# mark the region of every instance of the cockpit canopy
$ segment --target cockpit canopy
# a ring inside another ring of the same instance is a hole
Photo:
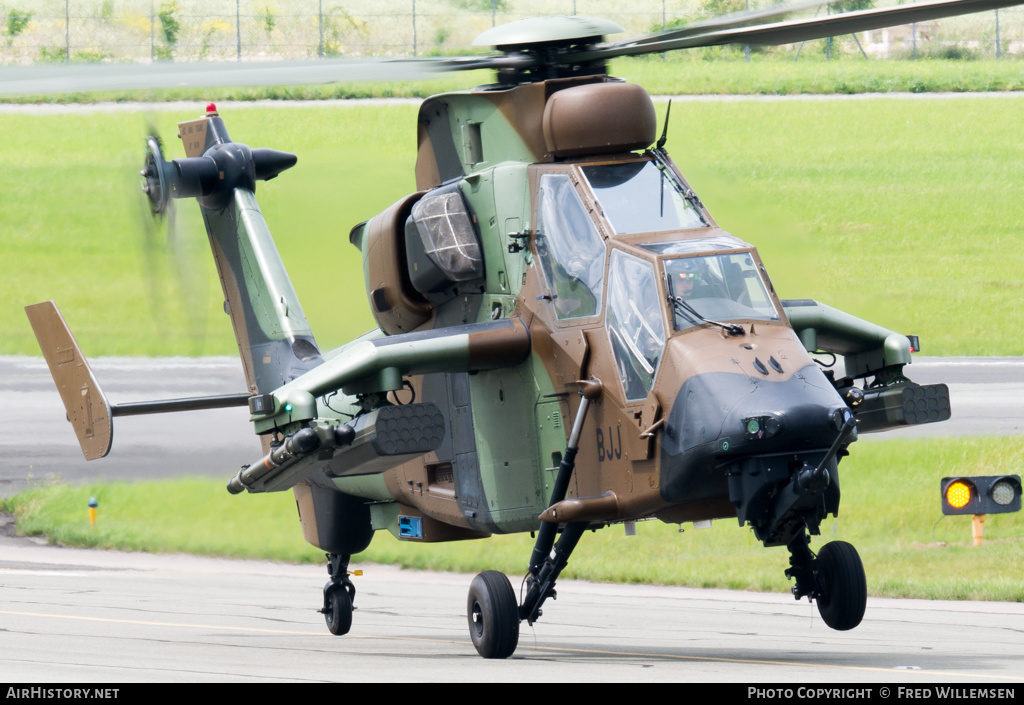
[[[538,197],[535,243],[539,258],[558,318],[565,319],[592,316],[600,312],[605,266],[606,246],[587,208],[575,188],[568,173],[553,173],[541,175]]]
[[[627,400],[643,400],[652,387],[667,339],[697,326],[756,320],[779,320],[779,314],[766,286],[760,267],[750,246],[725,233],[713,238],[644,244],[637,249],[649,252],[652,257],[643,257],[618,248],[612,248],[609,266],[606,322],[617,367]],[[665,320],[671,321],[671,327],[666,331]],[[664,294],[658,284],[663,281]]]
[[[605,216],[617,236],[637,233],[675,231],[708,226],[701,213],[686,196],[683,186],[664,165],[652,160],[583,166],[580,169],[600,204]]]
[[[684,257],[661,258],[667,290],[667,298],[672,304],[674,330],[679,331],[708,321],[753,320],[779,320],[779,315],[770,297],[751,253],[742,251]],[[683,301],[687,306],[676,305],[675,301]]]

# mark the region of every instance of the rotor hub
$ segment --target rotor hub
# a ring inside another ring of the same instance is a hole
[[[504,54],[504,58],[512,60],[494,64],[500,84],[511,85],[554,79],[604,74],[607,70],[604,58],[581,61],[574,56],[593,49],[604,40],[604,35],[624,32],[618,24],[606,20],[574,16],[556,16],[521,20],[489,29],[478,36],[472,43],[476,46],[491,46]]]
[[[155,135],[147,136],[144,167],[139,173],[142,177],[141,188],[150,201],[150,208],[153,215],[163,215],[166,211],[169,199],[168,186],[168,181],[166,177],[166,168],[167,162],[163,159],[160,141]]]

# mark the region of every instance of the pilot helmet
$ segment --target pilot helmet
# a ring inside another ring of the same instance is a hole
[[[693,280],[693,283],[699,283],[706,271],[706,266],[701,258],[694,257],[678,260],[675,264],[674,269],[678,278],[684,280]]]

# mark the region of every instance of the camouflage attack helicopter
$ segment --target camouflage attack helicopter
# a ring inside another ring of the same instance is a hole
[[[720,229],[670,158],[645,89],[606,76],[605,61],[611,57],[724,44],[780,44],[1019,4],[1005,0],[941,1],[765,24],[785,10],[722,18],[624,43],[603,43],[618,25],[576,16],[526,20],[488,30],[475,43],[497,48],[497,55],[435,62],[440,69],[495,68],[497,83],[424,100],[418,115],[417,191],[351,231],[350,240],[363,256],[366,291],[379,328],[330,353],[318,347],[253,194],[256,181],[274,178],[297,162],[293,154],[234,143],[215,108],[178,126],[186,156],[166,162],[158,139],[149,139],[142,176],[154,213],[162,213],[171,199],[198,199],[241,355],[248,390],[236,395],[109,405],[53,302],[28,306],[28,313],[87,459],[105,456],[111,445],[113,416],[247,404],[265,453],[227,482],[230,493],[293,491],[306,540],[327,552],[329,575],[321,608],[330,631],[338,636],[350,630],[355,589],[346,569],[380,529],[411,542],[457,541],[513,532],[536,532],[520,601],[505,575],[487,570],[473,580],[466,605],[470,636],[482,657],[508,658],[517,646],[520,622],[535,623],[584,531],[653,517],[672,524],[735,517],[767,546],[787,546],[794,597],[814,600],[827,625],[843,631],[859,625],[866,606],[866,576],[855,548],[838,540],[811,551],[809,537],[840,504],[839,463],[859,434],[950,418],[946,385],[917,385],[902,374],[918,341],[810,300],[780,300],[754,246]],[[240,66],[197,82],[229,84],[272,80],[273,68]],[[173,73],[144,75],[144,86],[182,82]],[[809,353],[829,353],[843,363],[824,370]]]

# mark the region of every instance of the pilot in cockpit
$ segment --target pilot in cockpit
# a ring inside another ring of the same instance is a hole
[[[712,283],[709,276],[707,265],[702,258],[688,258],[675,261],[673,267],[675,271],[674,282],[674,295],[686,300],[693,298],[702,298],[714,296]]]

